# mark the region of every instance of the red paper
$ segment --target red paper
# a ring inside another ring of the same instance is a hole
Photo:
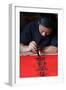
[[[41,60],[40,57],[36,56],[20,56],[20,78],[31,77],[40,77],[53,76],[57,76],[58,74],[58,58],[57,57],[59,56],[55,55],[44,55],[46,56],[41,56]]]

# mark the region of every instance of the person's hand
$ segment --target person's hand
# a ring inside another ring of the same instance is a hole
[[[37,45],[35,41],[31,41],[33,42],[30,42],[28,47],[29,51],[31,51],[35,53],[36,53],[37,47]]]
[[[58,51],[57,47],[53,46],[49,46],[45,48],[44,51],[45,54],[57,54],[58,52]]]

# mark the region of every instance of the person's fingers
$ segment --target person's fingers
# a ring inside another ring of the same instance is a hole
[[[35,41],[31,41],[33,42],[30,42],[29,46],[29,50],[35,53],[36,53],[37,47],[37,43],[36,45]]]
[[[33,41],[30,43],[34,45],[37,46],[36,42],[34,41]]]
[[[36,52],[36,48],[32,46],[30,47],[31,49],[31,51]]]
[[[31,48],[32,46],[36,51],[37,47],[33,44],[31,44]]]
[[[32,52],[36,53],[36,47],[35,47],[31,45],[30,47],[29,47]]]
[[[33,42],[32,41],[29,45],[29,47],[33,47],[35,50],[37,48],[36,44]]]

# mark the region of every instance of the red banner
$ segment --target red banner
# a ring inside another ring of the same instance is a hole
[[[20,78],[31,77],[41,77],[44,76],[42,77],[46,76],[44,77],[49,76],[57,76],[58,74],[58,57],[57,59],[58,55],[46,55],[44,56],[40,56],[42,57],[36,56],[20,56]]]

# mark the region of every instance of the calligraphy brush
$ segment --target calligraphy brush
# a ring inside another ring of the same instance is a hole
[[[39,49],[37,46],[37,55],[40,56]]]

